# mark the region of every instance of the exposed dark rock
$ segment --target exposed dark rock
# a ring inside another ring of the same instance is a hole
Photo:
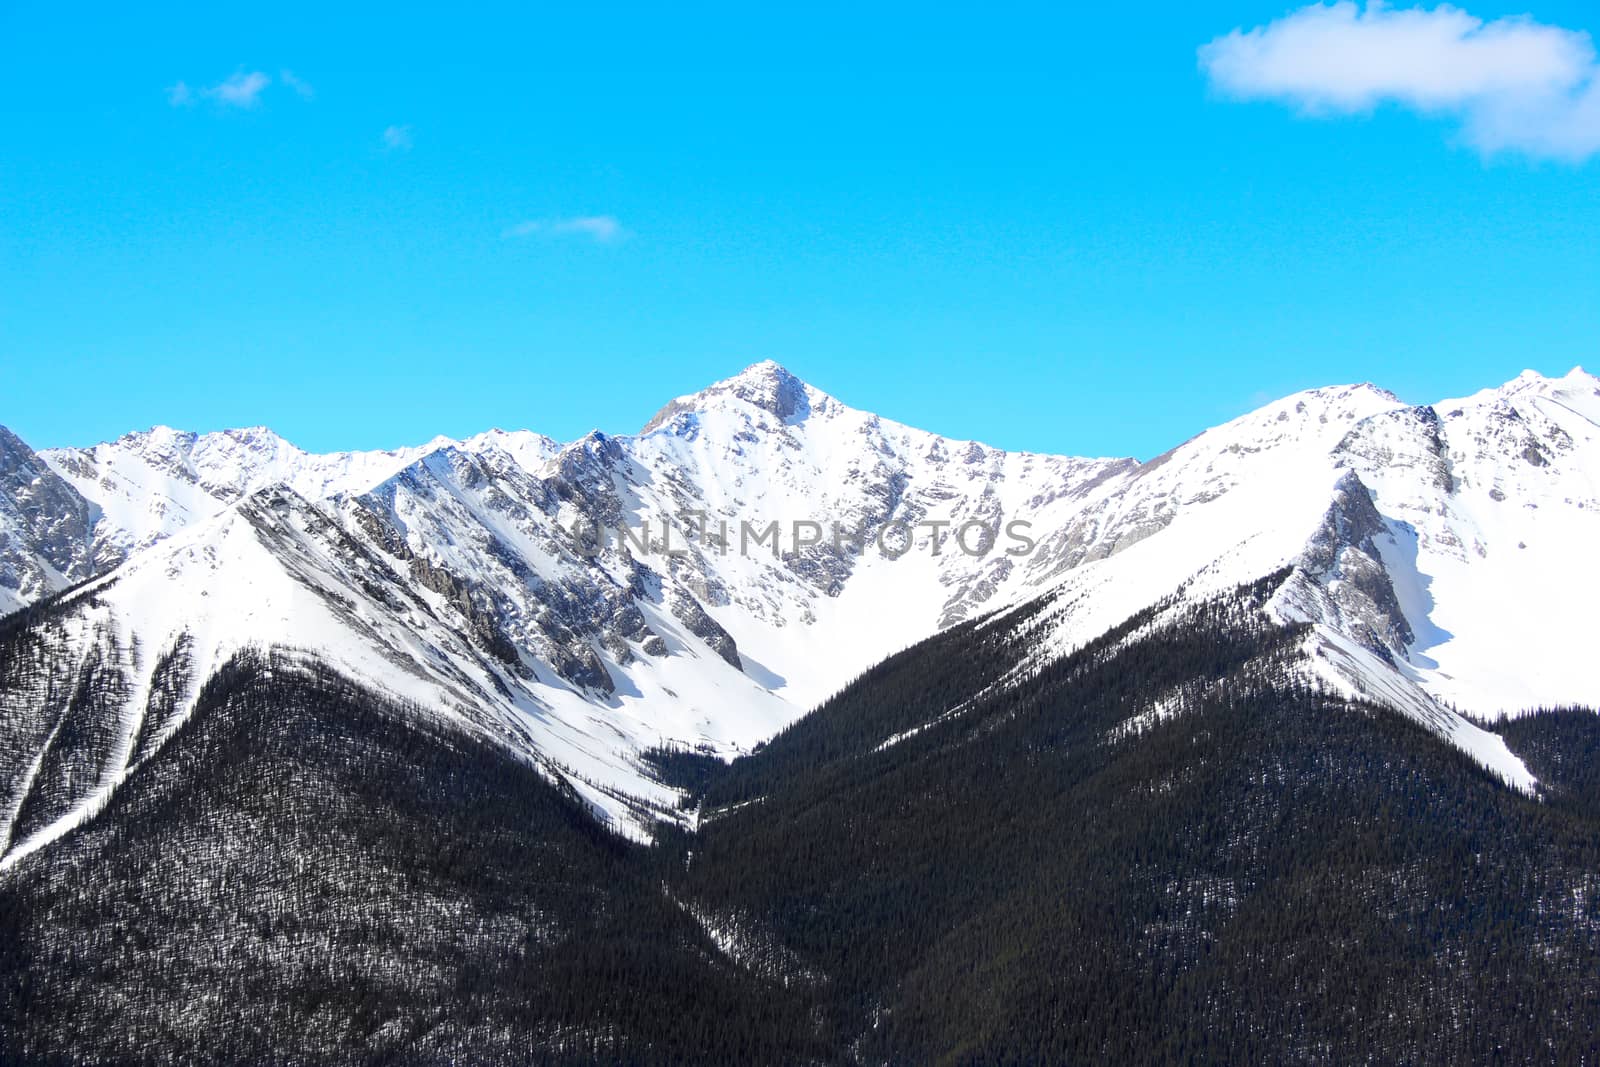
[[[1370,650],[1390,660],[1403,660],[1414,637],[1396,594],[1375,539],[1389,536],[1388,527],[1374,505],[1370,491],[1354,472],[1348,472],[1338,481],[1329,510],[1301,556],[1295,579],[1314,582],[1340,619],[1344,629]]]
[[[28,445],[6,428],[0,425],[0,589],[11,590],[19,600],[30,601],[103,572],[122,561],[123,550],[98,535],[99,509],[84,499],[74,487],[53,471]]]

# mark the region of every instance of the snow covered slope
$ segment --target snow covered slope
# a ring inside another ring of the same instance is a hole
[[[1197,599],[1292,567],[1271,609],[1280,620],[1312,624],[1306,667],[1331,687],[1393,706],[1526,789],[1533,781],[1499,742],[1451,709],[1494,715],[1539,704],[1600,702],[1586,619],[1599,594],[1600,381],[1579,371],[1553,381],[1532,374],[1463,400],[1416,408],[1371,385],[1309,390],[1208,431],[1147,463],[1010,453],[913,429],[849,407],[769,362],[669,404],[635,437],[594,433],[564,446],[528,432],[495,432],[398,451],[310,455],[262,429],[195,436],[161,428],[88,449],[34,453],[6,434],[0,447],[0,613],[127,562],[52,609],[36,627],[48,668],[19,687],[15,753],[22,784],[0,802],[0,853],[40,843],[85,815],[175,727],[208,675],[242,647],[297,648],[349,676],[496,737],[587,798],[611,824],[629,831],[670,813],[675,798],[639,758],[651,746],[680,743],[728,755],[769,737],[876,661],[953,623],[1050,593],[1058,606],[1035,661],[1069,652],[1176,591]],[[102,695],[70,713],[94,720],[64,732],[95,743],[52,756],[65,719],[58,694],[88,685]]]
[[[1530,372],[1470,398],[1392,412],[1361,424],[1336,451],[1336,462],[1356,473],[1369,489],[1386,530],[1375,541],[1394,587],[1406,640],[1390,646],[1396,657],[1434,696],[1483,715],[1511,714],[1535,705],[1600,704],[1600,675],[1592,658],[1593,616],[1600,596],[1600,380],[1577,369],[1561,379],[1547,379]]]
[[[1070,610],[1048,638],[1049,655],[1068,652],[1177,587],[1197,599],[1289,566],[1295,571],[1273,606],[1279,618],[1316,627],[1307,652],[1330,687],[1400,709],[1519,786],[1533,782],[1500,741],[1460,717],[1455,708],[1489,718],[1538,706],[1600,704],[1600,677],[1590,661],[1588,616],[1600,595],[1600,527],[1599,380],[1577,369],[1560,380],[1529,374],[1465,400],[1413,408],[1371,385],[1315,390],[1287,398],[1208,432],[1100,489],[1097,500],[1054,536],[1060,595]]]
[[[1073,520],[1057,529],[1029,565],[1057,583],[1062,599],[1074,608],[1055,638],[1060,652],[1073,649],[1183,585],[1202,598],[1271,573],[1297,559],[1329,510],[1339,479],[1332,455],[1339,442],[1365,420],[1404,406],[1395,396],[1369,385],[1314,390],[1292,396],[1204,433],[1098,488],[1094,498]]]
[[[368,487],[444,442],[390,452],[306,453],[263,426],[198,435],[162,426],[88,448],[47,450],[40,454],[59,475],[102,510],[107,535],[134,551],[221,511],[225,506],[258,489],[282,484],[311,499],[320,499],[339,491]]]
[[[250,647],[297,650],[335,672],[406,700],[461,727],[496,739],[591,800],[598,814],[625,830],[664,812],[674,796],[644,775],[636,760],[639,741],[614,726],[611,708],[542,684],[520,656],[490,642],[442,595],[350,536],[324,511],[285,487],[263,489],[133,558],[126,565],[57,601],[32,628],[33,649],[19,674],[7,678],[8,743],[35,753],[13,777],[12,795],[0,798],[0,851],[10,863],[94,813],[113,788],[180,727],[207,679],[236,652]],[[84,693],[62,707],[61,693]],[[625,784],[627,798],[605,794]]]
[[[885,655],[959,620],[1032,596],[1044,587],[1047,571],[1025,566],[1027,542],[1068,521],[1099,486],[1137,466],[1132,460],[1080,459],[1000,451],[975,442],[946,439],[853,409],[767,362],[708,390],[670,403],[635,439],[618,441],[616,506],[631,519],[652,521],[699,512],[714,540],[726,533],[726,545],[686,544],[686,554],[666,562],[671,575],[697,593],[716,622],[733,636],[742,654],[780,676],[784,693],[806,708]],[[780,555],[753,543],[741,524],[762,528],[779,524]],[[811,523],[798,537],[815,542],[796,546],[796,523]]]

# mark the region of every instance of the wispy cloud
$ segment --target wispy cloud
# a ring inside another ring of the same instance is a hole
[[[202,90],[202,95],[224,106],[243,108],[252,108],[258,105],[262,93],[272,82],[271,77],[259,71],[236,73],[217,85]]]
[[[557,236],[572,235],[589,238],[598,243],[614,243],[627,236],[627,232],[615,217],[607,215],[597,215],[523,221],[502,231],[502,238],[509,239],[527,238],[539,235]]]
[[[301,99],[309,101],[315,98],[315,90],[309,83],[294,74],[291,70],[284,69],[280,71],[279,78],[282,83],[298,95]]]
[[[211,102],[220,108],[253,109],[260,105],[263,96],[274,83],[273,77],[261,71],[240,70],[222,81],[211,86],[193,87],[181,80],[165,90],[169,103],[175,107],[191,106],[203,100]],[[306,102],[315,98],[315,92],[312,86],[289,70],[281,70],[276,81]]]
[[[413,146],[412,128],[408,125],[390,125],[383,131],[381,139],[386,150],[393,151],[409,151]]]
[[[1218,37],[1199,50],[1200,64],[1217,90],[1239,99],[1280,101],[1314,117],[1367,113],[1386,103],[1457,122],[1467,141],[1485,153],[1517,152],[1527,156],[1580,162],[1600,153],[1600,62],[1589,34],[1516,17],[1486,21],[1454,6],[1396,9],[1374,1],[1365,7],[1345,1],[1305,7],[1271,23]]]

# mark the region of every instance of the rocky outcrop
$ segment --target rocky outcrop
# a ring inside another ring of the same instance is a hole
[[[1405,660],[1414,636],[1398,598],[1377,539],[1391,537],[1384,519],[1374,504],[1370,490],[1353,471],[1342,476],[1334,489],[1332,502],[1319,528],[1312,534],[1291,578],[1292,590],[1287,594],[1319,603],[1321,618],[1375,653],[1395,663]]]
[[[7,428],[0,426],[0,612],[6,608],[7,593],[14,607],[32,601],[110,569],[123,559],[123,550],[99,536],[99,511]]]

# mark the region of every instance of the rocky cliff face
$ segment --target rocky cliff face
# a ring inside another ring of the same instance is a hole
[[[123,559],[123,551],[103,537],[99,511],[7,428],[0,426],[0,613],[31,602],[112,567]]]

